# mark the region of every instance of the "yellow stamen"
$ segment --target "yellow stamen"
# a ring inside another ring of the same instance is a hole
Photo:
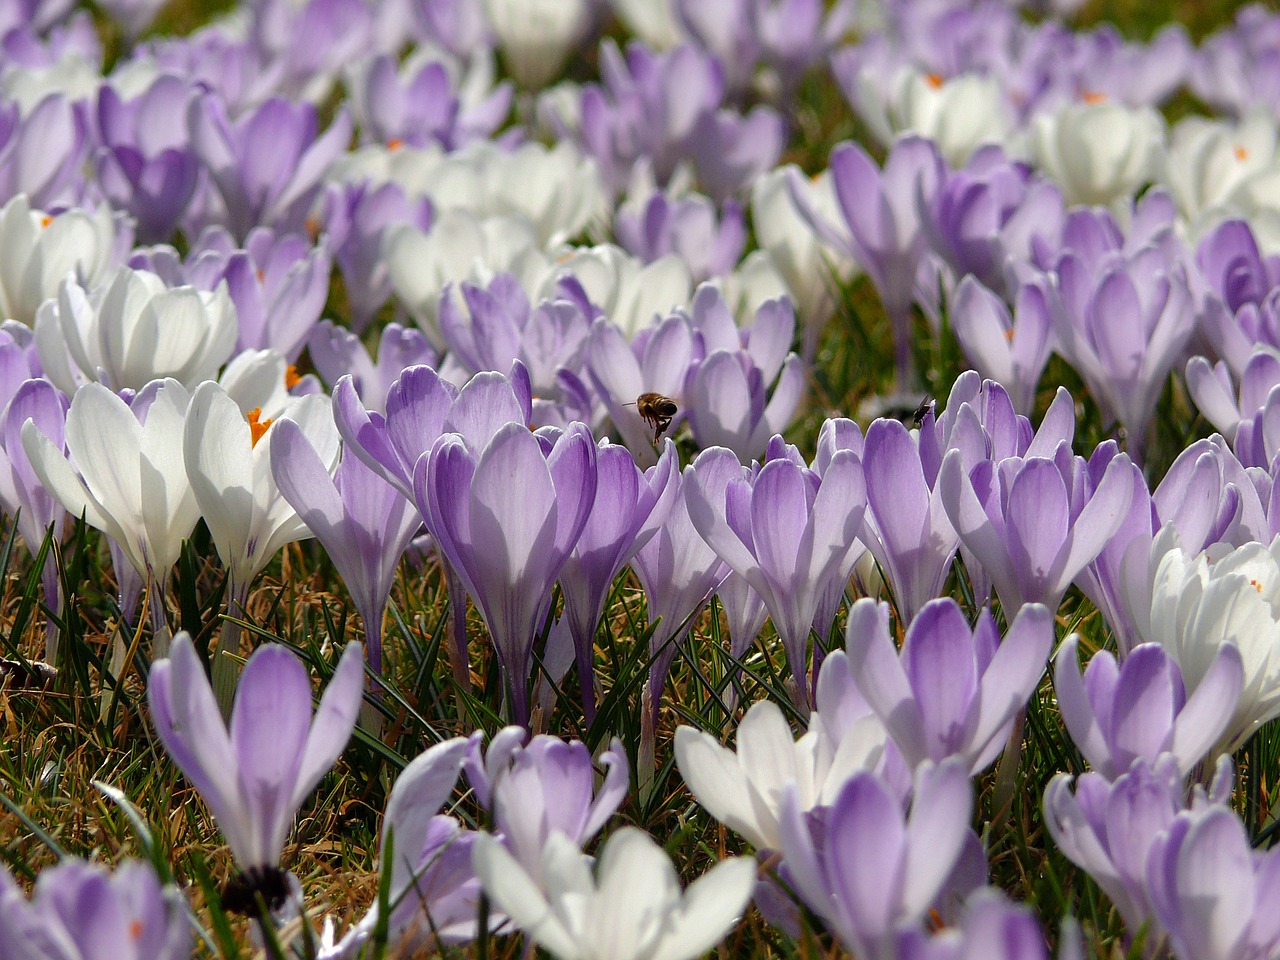
[[[256,407],[247,413],[247,418],[251,431],[251,442],[254,447],[267,431],[273,422],[270,418],[264,420],[260,419],[262,414],[261,407]]]
[[[1237,144],[1234,148],[1233,151],[1235,157],[1238,162],[1245,162],[1249,156],[1249,151],[1242,145]]]

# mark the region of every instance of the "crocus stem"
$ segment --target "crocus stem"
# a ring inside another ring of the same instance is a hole
[[[452,647],[451,663],[455,681],[460,691],[470,691],[471,687],[468,644],[466,633],[466,608],[467,596],[465,587],[448,562],[443,562],[450,613],[450,628]]]
[[[595,721],[596,711],[594,680],[594,636],[580,636],[578,630],[574,628],[575,663],[579,678],[585,723],[589,726]]]
[[[213,690],[220,709],[224,717],[229,717],[238,675],[238,666],[229,655],[239,651],[242,628],[238,621],[244,617],[249,583],[239,584],[232,578],[229,583],[226,616],[213,657],[212,670]]]
[[[167,574],[158,577],[154,575],[148,578],[148,608],[150,624],[152,631],[152,646],[151,651],[152,659],[162,659],[167,657],[172,636],[168,622],[165,604],[165,590],[164,585],[167,580]]]
[[[916,390],[918,382],[912,347],[912,336],[913,320],[910,304],[903,310],[890,310],[890,319],[895,355],[895,381],[894,388],[896,392],[904,392]]]
[[[46,605],[60,617],[63,611],[63,599],[61,579],[58,574],[54,555],[50,552],[42,572],[42,583]],[[44,656],[45,662],[52,666],[56,666],[59,646],[59,628],[52,615],[46,622],[45,652]]]
[[[992,827],[1000,827],[1010,814],[1017,781],[1016,776],[1020,764],[1022,744],[1026,718],[1025,706],[1015,718],[1007,743],[997,767],[996,777],[992,805]]]

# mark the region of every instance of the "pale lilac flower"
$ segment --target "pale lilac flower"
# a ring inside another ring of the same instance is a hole
[[[821,597],[852,551],[862,523],[866,497],[861,461],[850,451],[837,452],[821,476],[787,458],[772,458],[752,477],[729,450],[711,447],[686,469],[684,487],[689,516],[697,532],[733,570],[745,578],[763,599],[781,639],[800,699],[808,700],[805,676],[808,640]]]
[[[529,721],[528,685],[534,644],[542,630],[552,598],[552,586],[584,526],[596,495],[596,445],[583,425],[572,426],[547,451],[525,423],[507,423],[479,443],[464,434],[445,434],[415,466],[413,480],[414,497],[439,547],[483,614],[501,664],[513,719],[522,725]]]
[[[252,877],[252,871],[278,871],[285,842],[298,808],[341,754],[354,727],[361,699],[363,658],[357,643],[348,645],[313,716],[311,683],[302,662],[282,644],[265,644],[250,656],[238,686],[229,725],[225,725],[204,668],[187,633],[181,631],[174,639],[169,658],[153,664],[146,693],[156,731],[167,752],[205,800],[242,872]]]
[[[1052,316],[1049,299],[1042,284],[1027,281],[1018,286],[1012,314],[1002,299],[971,276],[966,276],[955,291],[949,316],[952,327],[966,357],[983,378],[1001,383],[1009,393],[1016,410],[1025,415],[1030,414],[1034,405],[1035,389],[1048,359],[1052,345]]]
[[[175,887],[162,887],[150,863],[130,859],[110,874],[103,866],[68,857],[41,871],[29,902],[6,868],[0,868],[0,938],[6,957],[27,960],[189,960],[193,945],[189,909]]]
[[[928,602],[910,623],[900,654],[888,632],[888,607],[865,598],[856,602],[849,614],[846,649],[858,688],[889,731],[909,767],[957,756],[974,776],[991,764],[1005,744],[1015,720],[1038,685],[1054,641],[1051,610],[1038,604],[1023,605],[1002,640],[989,610],[984,610],[972,631],[960,607],[949,597]]]
[[[21,103],[7,96],[0,106],[0,203],[22,196],[38,207],[55,209],[78,205],[85,199],[86,185],[83,169],[90,143],[90,126],[86,105],[60,92],[50,91],[31,108],[24,111]],[[14,44],[8,44],[6,54],[12,50]]]
[[[478,801],[493,817],[493,826],[512,855],[528,874],[540,880],[540,862],[543,850],[553,835],[564,837],[581,849],[599,832],[625,799],[629,788],[629,765],[621,742],[616,737],[595,761],[585,744],[540,734],[531,738],[523,727],[511,726],[498,731],[482,754],[483,733],[478,731],[470,737],[463,766]],[[596,763],[605,769],[604,778],[597,789]]]
[[[1112,781],[1123,775],[1139,757],[1153,764],[1162,753],[1172,754],[1182,775],[1189,774],[1221,738],[1232,718],[1243,681],[1240,653],[1231,645],[1223,646],[1193,695],[1187,695],[1178,666],[1159,644],[1140,644],[1118,665],[1110,651],[1095,652],[1082,676],[1077,659],[1078,634],[1066,639],[1056,656],[1054,684],[1062,717],[1072,738],[1093,769]]]
[[[396,323],[387,324],[380,333],[376,361],[372,358],[360,338],[350,330],[329,320],[322,320],[313,330],[308,343],[308,353],[321,379],[334,390],[342,378],[349,375],[354,393],[369,410],[385,412],[387,397],[392,386],[409,367],[421,365],[437,366],[439,358],[421,330]]]

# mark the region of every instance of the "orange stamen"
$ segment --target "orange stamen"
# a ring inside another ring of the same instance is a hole
[[[47,214],[43,214],[40,218],[40,225],[42,228],[47,227],[51,224],[52,220],[51,216]]]
[[[1256,579],[1251,578],[1249,582],[1257,591],[1257,592],[1261,593],[1263,589],[1262,584]]]
[[[260,419],[262,414],[261,407],[256,407],[247,413],[247,418],[251,431],[251,442],[254,447],[267,431],[273,422],[270,418],[264,420]]]
[[[313,215],[307,217],[304,227],[308,235],[313,241],[317,239],[319,235],[321,227],[318,218]]]
[[[1249,156],[1249,151],[1242,145],[1237,144],[1234,148],[1233,151],[1235,157],[1238,162],[1243,162],[1247,160]]]
[[[394,152],[401,149],[404,145],[404,141],[400,138],[393,138],[387,142],[387,149]]]
[[[141,920],[136,919],[131,921],[128,927],[128,935],[131,940],[136,942],[140,940],[144,931],[144,926]]]
[[[940,75],[936,73],[929,73],[923,78],[928,86],[936,90],[941,88],[944,83],[944,78]]]
[[[286,369],[284,379],[286,390],[291,390],[300,382],[301,378],[295,365],[289,364]]]
[[[1098,91],[1087,91],[1082,96],[1082,101],[1088,105],[1094,105],[1106,102],[1108,98],[1106,94]]]
[[[1007,342],[1011,343],[1014,338],[1015,331],[1012,327],[1004,331],[1004,336]]]

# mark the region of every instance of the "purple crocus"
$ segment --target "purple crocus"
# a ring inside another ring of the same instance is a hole
[[[333,477],[297,423],[284,419],[271,434],[271,470],[280,491],[325,550],[344,581],[363,620],[370,666],[375,675],[382,676],[382,621],[399,560],[422,525],[416,506],[352,453],[345,453]]]
[[[439,358],[424,334],[419,329],[395,323],[387,324],[380,333],[376,361],[372,358],[364,344],[354,332],[329,320],[323,320],[314,327],[308,342],[308,352],[319,377],[332,388],[345,376],[351,376],[351,388],[367,409],[384,412],[389,390],[407,368],[418,365],[437,366]]]
[[[1011,901],[1005,893],[995,888],[985,887],[972,894],[965,903],[963,913],[957,924],[927,936],[923,929],[909,930],[901,934],[895,947],[897,960],[1050,960],[1040,920],[1027,906]],[[1064,920],[1058,956],[1060,960],[1073,960],[1084,956],[1078,926]]]
[[[981,772],[994,761],[1006,741],[1017,717],[1038,685],[1054,639],[1052,612],[1040,604],[1023,605],[1002,641],[989,610],[985,609],[973,629],[954,600],[945,597],[927,603],[910,623],[900,656],[889,634],[888,607],[868,599],[857,600],[849,614],[845,647],[859,688],[894,740],[908,765],[914,767],[925,761],[959,757],[973,775]]]
[[[114,208],[125,210],[135,218],[138,242],[159,243],[169,239],[195,193],[202,168],[189,148],[185,117],[190,103],[200,92],[196,86],[171,74],[161,74],[142,92],[127,100],[108,83],[100,88],[97,105],[97,132],[101,142],[93,157],[98,184]]]
[[[783,876],[805,905],[828,925],[846,948],[862,958],[892,957],[892,944],[899,927],[920,923],[951,875],[966,846],[973,799],[968,775],[962,762],[950,760],[938,765],[924,764],[917,769],[910,814],[905,816],[899,798],[874,773],[857,772],[846,782],[829,809],[805,815],[798,806],[796,785],[784,786],[779,820]]]
[[[641,472],[627,448],[602,442],[596,453],[597,494],[589,516],[562,569],[561,589],[564,600],[564,614],[573,639],[586,719],[589,724],[595,716],[594,641],[610,590],[618,573],[658,530],[670,512],[678,485],[671,482],[678,474],[678,457],[673,442],[666,440],[658,464]]]
[[[269,226],[284,231],[302,230],[326,168],[349,144],[353,124],[344,109],[323,134],[318,134],[318,115],[314,106],[277,97],[233,120],[221,96],[211,91],[193,101],[187,114],[192,148],[207,169],[221,206],[212,219],[225,225],[236,238],[245,239],[255,226]]]
[[[17,102],[0,104],[0,203],[5,203],[19,194],[26,194],[32,206],[43,209],[61,207],[82,202],[85,185],[83,167],[89,142],[88,122],[84,105],[76,103],[60,93],[50,93],[25,115]]]
[[[261,645],[246,662],[237,690],[229,727],[225,725],[207,676],[189,635],[184,631],[175,636],[168,659],[155,662],[150,671],[147,697],[155,729],[167,752],[205,800],[246,880],[261,892],[279,891],[264,898],[274,910],[282,905],[287,890],[279,866],[287,835],[299,806],[341,754],[354,727],[361,700],[363,658],[357,643],[348,644],[313,717],[311,684],[302,662],[282,644]]]
[[[945,166],[933,142],[917,136],[904,136],[895,142],[881,170],[860,145],[847,142],[836,147],[830,158],[831,177],[844,221],[843,225],[830,224],[807,201],[806,193],[793,180],[791,197],[822,241],[854,258],[871,278],[890,318],[895,348],[896,388],[909,390],[915,382],[911,322],[917,272],[927,247],[918,209],[930,202],[942,179]]]
[[[865,478],[867,509],[865,542],[892,589],[897,610],[904,622],[910,620],[925,603],[941,595],[960,541],[941,503],[939,488],[925,477],[920,448],[899,420],[877,419],[868,428],[861,457]]]
[[[983,461],[967,472],[960,450],[948,450],[937,479],[942,501],[955,530],[993,584],[1008,618],[1025,603],[1034,602],[1056,609],[1070,584],[1104,547],[1125,519],[1133,492],[1127,455],[1115,456],[1096,485],[1087,484],[1085,461],[1072,457],[1066,444],[1060,444],[1053,457],[1012,458],[1001,462]]]
[[[68,857],[41,872],[29,902],[6,868],[0,868],[0,943],[4,944],[5,956],[35,960],[46,958],[72,958],[76,960],[188,960],[193,947],[189,909],[175,887],[162,887],[152,866],[140,860],[127,861],[110,874],[103,866]]]
[[[1172,754],[1182,775],[1190,773],[1228,730],[1243,684],[1243,666],[1238,649],[1230,644],[1223,645],[1191,696],[1187,698],[1180,669],[1160,644],[1148,643],[1135,647],[1118,667],[1115,657],[1106,650],[1095,653],[1082,677],[1077,659],[1078,635],[1067,638],[1056,657],[1054,684],[1062,717],[1072,738],[1092,767],[1110,781],[1119,778],[1139,757],[1153,763],[1163,752]]]
[[[822,595],[841,571],[861,529],[866,500],[862,463],[851,450],[836,453],[821,475],[786,457],[770,459],[753,478],[729,449],[712,448],[703,452],[685,472],[686,502],[691,523],[718,555],[759,593],[781,638],[800,703],[811,700],[806,674],[808,640]]]
[[[676,198],[658,190],[642,203],[626,204],[619,207],[615,216],[614,231],[621,246],[647,263],[671,253],[680,256],[688,266],[695,283],[731,273],[739,261],[746,239],[746,229],[741,207],[733,201],[726,202],[720,214],[706,197],[694,194]]]
[[[413,480],[414,497],[443,555],[462,580],[488,626],[504,676],[512,717],[518,724],[527,724],[530,716],[528,689],[534,644],[543,629],[552,598],[552,588],[589,515],[596,495],[596,446],[588,430],[581,424],[572,425],[547,451],[525,423],[506,423],[482,443],[472,443],[466,434],[445,434],[415,466]]]
[[[1146,882],[1157,920],[1168,932],[1172,954],[1180,960],[1260,960],[1275,956],[1280,946],[1280,921],[1273,906],[1280,895],[1280,847],[1264,851],[1255,850],[1243,820],[1227,806],[1214,806],[1180,813],[1167,830],[1153,841],[1146,867]]]
[[[539,874],[543,850],[551,834],[561,834],[581,849],[599,832],[625,799],[629,788],[629,767],[623,745],[616,737],[595,762],[586,746],[580,741],[567,742],[545,734],[530,738],[524,727],[512,726],[497,732],[482,755],[483,732],[476,731],[469,740],[464,768],[478,802],[493,815],[493,827],[501,834],[508,850],[534,877]],[[602,784],[596,789],[596,763],[606,771]]]

